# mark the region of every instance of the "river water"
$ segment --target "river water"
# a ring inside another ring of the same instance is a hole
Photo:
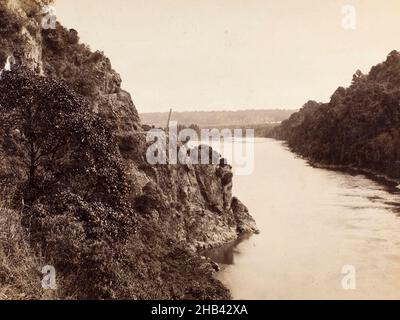
[[[400,190],[380,184],[362,175],[344,173],[311,167],[307,162],[289,151],[282,142],[268,139],[256,139],[255,148],[255,170],[251,175],[234,177],[234,194],[245,203],[256,220],[261,233],[257,235],[245,237],[230,245],[211,251],[208,255],[221,264],[223,270],[215,276],[230,289],[234,299],[400,299],[400,208]]]

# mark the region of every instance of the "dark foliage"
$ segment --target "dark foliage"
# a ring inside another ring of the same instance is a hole
[[[89,111],[87,102],[68,87],[65,83],[37,75],[23,69],[19,69],[4,74],[0,84],[0,110],[3,116],[0,120],[1,142],[3,154],[14,162],[15,167],[24,169],[25,173],[19,183],[19,204],[23,199],[23,223],[30,228],[32,242],[40,245],[40,250],[44,252],[45,258],[52,262],[65,276],[84,281],[88,285],[80,287],[82,297],[113,298],[113,288],[117,285],[116,274],[121,245],[134,231],[134,212],[126,198],[129,192],[115,140],[105,121]]]
[[[102,52],[92,52],[87,45],[80,43],[77,31],[73,29],[69,30],[57,23],[56,29],[43,30],[42,32],[44,51],[43,55],[45,73],[53,77],[66,80],[77,92],[87,97],[93,97],[101,92],[109,94],[116,93],[120,90],[121,80],[120,76],[112,69],[110,60],[104,56]]]

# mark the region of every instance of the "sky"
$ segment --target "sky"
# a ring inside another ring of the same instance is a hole
[[[338,86],[348,86],[357,68],[367,73],[372,66],[383,61],[391,50],[399,50],[400,32],[400,0],[394,0],[213,0],[57,0],[55,6],[58,19],[64,26],[78,30],[82,41],[90,45],[93,50],[101,50],[110,58],[114,68],[122,75],[123,88],[131,93],[139,112],[167,111],[172,108],[176,111],[260,109],[272,108],[298,109],[308,100],[327,101]],[[350,4],[356,11],[341,11]]]

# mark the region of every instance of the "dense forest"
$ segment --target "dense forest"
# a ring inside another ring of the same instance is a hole
[[[300,111],[294,114],[271,133],[270,136],[287,141],[292,150],[316,163],[330,165],[340,165],[365,169],[382,174],[395,179],[400,179],[400,52],[392,51],[384,62],[373,67],[367,75],[358,70],[354,75],[351,85],[347,88],[339,87],[334,93],[328,103],[307,102]]]

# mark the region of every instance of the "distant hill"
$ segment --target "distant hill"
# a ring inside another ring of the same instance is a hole
[[[333,94],[329,103],[318,103],[314,101],[310,101],[298,112],[293,115],[272,131],[272,136],[287,141],[292,150],[302,155],[316,163],[361,168],[388,176],[400,180],[400,52],[392,51],[384,62],[373,67],[366,76],[360,71],[355,72],[351,86],[347,88],[339,87]]]
[[[203,111],[181,112],[173,112],[171,120],[176,121],[180,124],[185,125],[197,124],[201,127],[213,127],[218,128],[223,127],[236,126],[240,127],[248,125],[257,125],[281,122],[298,110],[282,110],[276,109],[266,110],[251,110],[229,111]],[[152,125],[159,127],[165,127],[168,119],[168,112],[160,112],[158,113],[144,113],[140,114],[143,124]]]

